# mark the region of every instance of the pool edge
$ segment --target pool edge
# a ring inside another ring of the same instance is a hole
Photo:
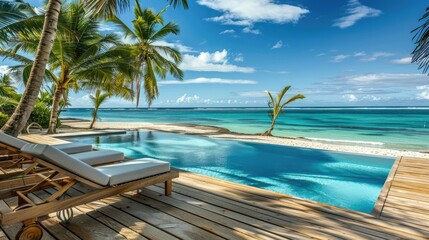
[[[377,199],[372,211],[371,214],[372,215],[378,218],[381,214],[384,206],[387,199],[388,194],[394,178],[398,169],[400,163],[403,157],[404,156],[400,156],[398,157],[397,157],[389,173]]]

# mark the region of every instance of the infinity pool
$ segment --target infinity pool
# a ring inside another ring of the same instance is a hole
[[[253,143],[240,141],[214,139],[201,136],[187,135],[150,131],[131,131],[123,134],[66,138],[66,140],[94,144],[97,148],[112,149],[124,152],[127,157],[131,158],[152,157],[170,162],[173,167],[201,174],[257,187],[336,206],[369,213],[373,207],[390,170],[394,162],[392,158],[364,155],[360,155],[268,144]]]

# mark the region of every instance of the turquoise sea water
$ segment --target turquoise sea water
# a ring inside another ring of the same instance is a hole
[[[127,157],[133,158],[150,157],[168,161],[174,167],[193,172],[257,187],[345,208],[366,212],[371,212],[387,176],[394,162],[392,158],[350,154],[328,151],[283,146],[277,145],[215,139],[199,136],[177,134],[152,131],[132,131],[124,134],[67,138],[67,140],[93,144],[100,148],[118,150],[124,152]]]
[[[301,108],[287,109],[285,113],[279,117],[273,134],[280,136],[303,137],[321,141],[327,141],[339,144],[349,144],[385,148],[412,150],[429,150],[429,107],[424,108]],[[101,121],[109,121],[180,123],[188,123],[223,127],[235,132],[246,133],[262,133],[269,127],[270,121],[266,109],[258,108],[200,108],[178,109],[102,109],[99,113]],[[78,118],[91,119],[91,109],[69,109],[60,115],[64,118]]]

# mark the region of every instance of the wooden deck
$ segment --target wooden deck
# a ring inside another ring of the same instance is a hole
[[[54,213],[41,219],[41,223],[45,231],[44,239],[222,239],[397,239],[429,239],[429,159],[402,158],[398,159],[384,188],[373,215],[342,209],[265,190],[182,171],[179,179],[174,180],[172,197],[162,196],[163,190],[162,185],[148,187],[140,192],[132,192],[83,205],[73,209],[75,217],[70,224],[61,224]],[[17,225],[1,227],[0,239],[12,239],[21,226]],[[88,186],[78,185],[67,193],[73,195],[88,191]],[[0,209],[16,206],[16,199],[8,199],[0,202]],[[44,197],[51,192],[49,190],[38,192],[35,197]]]

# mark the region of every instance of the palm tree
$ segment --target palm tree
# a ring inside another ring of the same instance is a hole
[[[121,87],[108,90],[107,91],[103,91],[99,89],[96,90],[95,94],[90,96],[90,98],[94,106],[94,108],[92,112],[92,120],[90,125],[89,128],[92,129],[95,123],[98,118],[98,111],[101,105],[106,102],[109,98],[116,95],[128,100],[132,100],[134,95],[134,93],[132,89],[122,86]]]
[[[48,0],[45,15],[45,19],[33,65],[31,69],[25,90],[18,105],[13,114],[7,122],[1,129],[6,133],[15,136],[17,136],[24,127],[29,118],[40,91],[42,85],[42,81],[45,70],[54,42],[56,36],[59,14],[61,10],[62,0]],[[117,13],[126,9],[129,5],[129,0],[84,0],[88,9],[93,12],[97,13],[101,16],[108,17],[112,17]],[[170,4],[177,5],[181,4],[186,8],[188,7],[187,0],[170,0]]]
[[[41,30],[41,28],[35,29],[29,22],[33,18],[39,16],[31,5],[21,0],[6,0],[4,1],[0,1],[0,43],[6,42],[16,35],[17,30],[21,30],[25,29],[28,31]],[[23,24],[25,20],[25,24]]]
[[[425,21],[422,25],[412,31],[413,32],[415,32],[415,37],[414,35],[413,39],[417,45],[413,51],[412,54],[412,62],[414,63],[418,63],[421,70],[422,68],[424,73],[426,73],[429,68],[429,7],[427,8],[426,9],[426,13],[418,20],[421,21]]]
[[[284,96],[291,87],[292,86],[286,86],[279,92],[277,97],[276,99],[272,96],[271,92],[267,91],[265,92],[268,94],[269,98],[268,104],[269,108],[269,115],[272,121],[270,128],[261,135],[264,136],[272,136],[272,134],[271,134],[274,129],[276,122],[278,116],[282,113],[283,113],[283,109],[286,105],[299,99],[303,99],[306,97],[305,96],[301,94],[297,94],[291,97],[286,101],[282,103],[282,100]]]
[[[4,75],[0,75],[0,96],[5,97],[11,97],[16,94],[16,89],[12,84],[11,79],[10,81],[10,76],[6,74],[2,74]]]
[[[134,60],[135,66],[138,69],[134,77],[135,81],[136,103],[137,108],[139,105],[142,79],[148,105],[150,106],[152,102],[159,94],[157,83],[157,76],[165,80],[167,73],[181,80],[183,79],[183,72],[177,67],[182,59],[180,52],[170,47],[161,45],[156,42],[162,40],[167,36],[171,34],[177,35],[180,31],[177,24],[169,22],[165,25],[162,15],[166,10],[166,8],[155,14],[151,9],[142,9],[137,0],[135,2],[136,5],[134,10],[135,18],[131,29],[117,17],[110,18],[110,20],[120,26],[125,33],[125,36],[135,43],[129,44],[125,47],[130,53]]]
[[[90,125],[89,128],[92,129],[95,123],[98,118],[98,111],[100,106],[106,101],[107,101],[110,96],[110,94],[108,93],[102,93],[100,89],[97,89],[95,93],[95,95],[90,95],[90,98],[94,106],[94,108],[92,112],[92,120]]]
[[[58,122],[60,111],[64,105],[64,101],[70,88],[77,90],[81,88],[92,89],[97,87],[105,81],[109,81],[120,73],[122,77],[131,72],[133,66],[125,51],[113,49],[109,46],[118,44],[118,38],[115,34],[103,35],[99,34],[98,30],[100,22],[96,18],[94,14],[90,14],[80,5],[75,3],[65,7],[64,5],[59,17],[58,31],[48,63],[50,70],[45,72],[54,83],[51,110],[50,124],[48,128],[48,133],[55,133]],[[17,43],[12,47],[13,51],[0,51],[0,54],[17,61],[21,61],[23,65],[14,66],[12,69],[22,72],[22,78],[27,79],[26,73],[32,61],[14,52],[21,49],[28,53],[35,53],[37,50],[38,40],[41,34],[35,33],[36,34],[19,35]]]

